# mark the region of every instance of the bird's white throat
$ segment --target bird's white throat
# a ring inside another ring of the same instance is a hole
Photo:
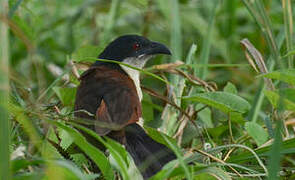
[[[122,68],[129,76],[133,81],[136,87],[137,92],[140,102],[142,99],[142,91],[140,85],[140,73],[139,71],[128,67],[123,65],[120,65]],[[142,69],[147,61],[148,60],[153,56],[142,56],[140,57],[135,57],[127,58],[123,60],[123,63],[136,67]]]

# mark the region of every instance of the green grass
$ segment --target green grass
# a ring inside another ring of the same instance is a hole
[[[0,115],[0,140],[3,145],[0,149],[0,179],[9,179],[11,176],[9,169],[11,163],[9,159],[10,155],[9,149],[10,147],[10,122],[8,118],[7,105],[9,98],[9,81],[8,77],[9,71],[9,58],[10,54],[9,49],[9,42],[8,27],[6,23],[4,22],[7,17],[5,16],[1,16],[2,13],[8,11],[8,6],[7,1],[0,1],[0,16],[2,20],[0,23],[0,37],[1,35],[0,44],[1,44],[0,51]]]
[[[70,1],[48,0],[41,1],[2,0],[0,7],[0,136],[0,140],[3,145],[0,151],[0,179],[93,179],[115,179],[118,175],[128,180],[140,176],[128,154],[121,145],[109,139],[103,139],[92,131],[77,125],[77,122],[88,124],[92,121],[73,119],[73,105],[75,90],[79,82],[72,72],[74,68],[68,64],[72,61],[77,62],[78,73],[82,73],[81,65],[95,61],[99,52],[113,39],[124,34],[144,34],[150,39],[166,44],[172,51],[172,57],[156,56],[141,73],[143,86],[154,91],[144,91],[143,106],[143,115],[146,131],[153,138],[171,148],[177,154],[177,160],[170,162],[153,179],[248,179],[278,179],[294,179],[295,162],[291,159],[295,155],[294,123],[295,113],[293,108],[295,104],[294,73],[294,37],[293,25],[294,7],[291,0],[254,1],[248,0],[201,1],[189,0],[131,0],[119,1],[80,0]],[[109,150],[110,158],[89,143],[82,135],[81,130],[102,142]],[[256,72],[249,63],[262,61],[250,52],[254,48],[260,53],[270,74],[264,76],[262,71]],[[72,143],[76,143],[89,158],[100,167],[101,173],[94,173],[90,170],[89,161],[82,153],[73,152]],[[246,37],[253,45],[246,50],[240,43]],[[184,63],[178,66],[152,66],[170,63],[180,63]],[[8,7],[5,11],[3,3],[8,3]]]

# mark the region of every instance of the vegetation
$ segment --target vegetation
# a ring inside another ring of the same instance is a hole
[[[96,58],[106,44],[119,35],[128,34],[140,34],[169,46],[173,53],[172,57],[160,56],[149,62],[142,74],[142,81],[144,96],[142,104],[145,129],[151,137],[171,148],[179,158],[166,165],[162,171],[155,175],[153,179],[295,179],[295,140],[294,136],[295,118],[295,83],[293,27],[294,5],[290,0],[212,0],[208,1],[202,0],[73,0],[69,1],[51,0],[2,0],[0,6],[0,139],[0,179],[115,179],[121,177],[125,179],[139,179],[140,175],[123,147],[112,140],[99,137],[92,131],[79,126],[73,116],[73,106],[76,88],[79,83],[77,78]],[[101,173],[96,174],[89,171],[89,161],[80,153],[73,154],[70,147],[74,142],[101,168]],[[85,140],[81,131],[89,134],[98,139],[107,147],[112,158],[108,157]],[[64,151],[69,157],[65,158]]]

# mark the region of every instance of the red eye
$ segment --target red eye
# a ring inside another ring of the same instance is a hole
[[[133,45],[133,49],[136,50],[140,49],[139,48],[139,44],[138,43],[134,43]]]

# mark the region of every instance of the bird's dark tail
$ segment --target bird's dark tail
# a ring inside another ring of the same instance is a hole
[[[155,141],[147,135],[143,129],[138,124],[134,123],[125,127],[126,144],[126,148],[129,153],[132,157],[136,165],[142,174],[145,180],[146,179],[154,175],[159,171],[160,171],[165,164],[174,159],[176,159],[176,157],[172,150],[163,145]]]

